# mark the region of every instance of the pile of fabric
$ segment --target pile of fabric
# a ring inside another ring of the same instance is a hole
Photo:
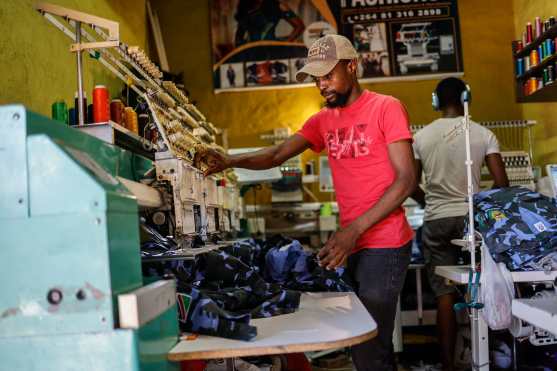
[[[497,189],[481,192],[474,196],[475,219],[477,230],[481,233],[483,240],[495,262],[503,262],[510,271],[527,270],[557,270],[557,204],[556,199],[544,196],[525,188],[517,187]]]
[[[242,340],[252,340],[257,334],[257,329],[250,325],[250,319],[268,317],[290,313],[298,308],[300,300],[300,291],[352,291],[342,270],[328,271],[318,266],[315,255],[304,250],[298,241],[279,236],[259,243],[252,239],[237,242],[220,250],[198,255],[194,260],[175,260],[159,262],[148,262],[143,264],[143,272],[145,276],[160,277],[171,275],[176,279],[177,285],[180,328],[184,331]],[[145,242],[145,248],[152,247],[152,242]]]

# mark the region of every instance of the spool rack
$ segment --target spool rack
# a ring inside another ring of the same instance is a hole
[[[493,131],[496,136],[499,140],[502,149],[501,154],[509,180],[511,186],[523,186],[531,189],[535,189],[535,180],[532,166],[533,160],[533,142],[531,128],[538,123],[534,120],[504,120],[502,121],[487,121],[479,122],[479,124]],[[414,135],[425,126],[423,125],[411,125],[411,130]],[[493,182],[488,180],[482,179],[481,188],[489,188]],[[483,178],[489,175],[488,169],[484,166],[481,172]],[[527,146],[524,145],[524,137],[527,136]],[[527,152],[523,150],[527,147]],[[526,130],[526,135],[523,131]]]
[[[90,56],[97,60],[115,76],[121,80],[147,102],[153,119],[160,134],[159,149],[163,152],[169,152],[171,156],[191,162],[196,151],[208,147],[223,151],[225,150],[216,144],[216,136],[222,134],[198,109],[172,81],[163,81],[163,73],[138,46],[130,46],[119,40],[118,23],[88,14],[45,3],[40,3],[35,7],[43,17],[70,38],[74,43],[70,50],[76,53],[78,61],[78,96],[83,97],[81,53],[86,50]]]

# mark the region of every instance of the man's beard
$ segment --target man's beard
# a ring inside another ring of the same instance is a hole
[[[349,91],[345,93],[340,93],[336,92],[334,93],[335,97],[334,101],[330,102],[326,100],[325,103],[326,107],[331,108],[344,107],[346,104],[348,100],[350,95],[350,91]]]

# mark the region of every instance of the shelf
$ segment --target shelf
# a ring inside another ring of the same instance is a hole
[[[532,77],[539,76],[538,73],[543,73],[543,70],[550,65],[556,61],[557,61],[557,54],[553,54],[553,55],[545,59],[539,64],[531,68],[521,75],[517,76],[517,80],[523,82],[527,80]]]
[[[549,85],[548,85],[532,94],[525,96],[519,93],[518,95],[517,102],[522,103],[533,103],[546,102],[557,101],[557,82],[555,82]]]
[[[514,54],[514,59],[529,56],[530,52],[540,46],[543,41],[550,38],[553,39],[557,36],[557,23],[545,32],[539,37],[535,39],[529,44],[528,44],[522,49]],[[532,26],[535,27],[535,25]]]
[[[152,159],[154,159],[154,152],[160,149],[158,146],[133,132],[112,121],[96,123],[81,125],[70,126],[77,129],[108,143],[120,146],[122,148],[127,149]]]

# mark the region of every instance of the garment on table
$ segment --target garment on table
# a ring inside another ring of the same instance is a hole
[[[542,264],[555,264],[554,258],[557,251],[557,204],[555,199],[544,196],[525,188],[517,187],[483,191],[474,196],[474,206],[476,226],[496,263],[503,262],[511,271],[522,270],[541,270],[552,267],[539,266]]]
[[[177,292],[188,296],[189,304],[189,308],[181,308],[180,295],[178,295],[180,314],[179,319],[179,323],[181,330],[196,333],[248,341],[254,339],[257,335],[257,328],[249,325],[251,317],[250,314],[244,314],[236,315],[222,309],[210,298],[205,295],[199,290],[189,285],[179,282],[177,283]]]
[[[282,289],[281,285],[265,282],[254,268],[248,266],[238,259],[222,251],[213,251],[197,256],[195,261],[175,260],[144,264],[144,274],[158,276],[173,274],[177,282],[177,293],[187,295],[188,304],[182,303],[179,295],[178,306],[181,314],[180,327],[184,331],[243,340],[252,340],[256,335],[256,328],[248,324],[252,318],[261,318],[294,312],[299,307],[300,297],[300,292]],[[189,309],[184,307],[189,305]]]
[[[407,112],[402,104],[395,98],[364,90],[358,99],[347,107],[324,108],[310,118],[298,133],[310,142],[312,150],[319,152],[327,148],[340,215],[340,225],[345,227],[375,205],[395,180],[395,172],[389,157],[388,145],[398,141],[412,139]],[[388,248],[401,247],[413,238],[413,232],[406,219],[404,211],[401,205],[388,216],[362,234],[358,240],[354,251],[364,248]]]
[[[264,275],[268,281],[279,283],[284,287],[294,290],[307,291],[326,291],[345,292],[352,291],[351,286],[347,283],[348,278],[344,273],[344,268],[338,268],[334,270],[326,270],[319,266],[315,254],[304,251],[300,243],[296,240],[282,239],[279,244],[268,251],[265,256],[265,266]]]
[[[261,256],[262,252],[262,248],[258,242],[252,238],[242,240],[238,241],[222,249],[227,253],[237,258],[245,264],[258,270],[259,270]]]
[[[236,242],[220,251],[212,251],[199,255],[193,260],[173,260],[158,262],[147,262],[143,264],[144,275],[159,277],[173,275],[177,282],[177,292],[187,296],[189,303],[189,311],[178,299],[178,306],[182,317],[180,324],[181,330],[204,334],[246,340],[252,339],[255,335],[249,321],[254,318],[269,317],[293,312],[299,307],[300,291],[353,291],[346,281],[343,268],[329,271],[318,266],[315,255],[305,252],[298,241],[279,236],[275,236],[262,243],[249,239]]]
[[[415,159],[421,162],[425,179],[425,199],[426,203],[424,221],[452,217],[464,216],[468,213],[467,194],[468,196],[465,160],[466,156],[464,120],[462,116],[455,118],[442,118],[434,121],[415,134],[413,146]],[[488,129],[471,121],[470,130],[473,187],[476,193],[479,189],[481,168],[487,155],[499,152],[499,144],[494,134]]]

